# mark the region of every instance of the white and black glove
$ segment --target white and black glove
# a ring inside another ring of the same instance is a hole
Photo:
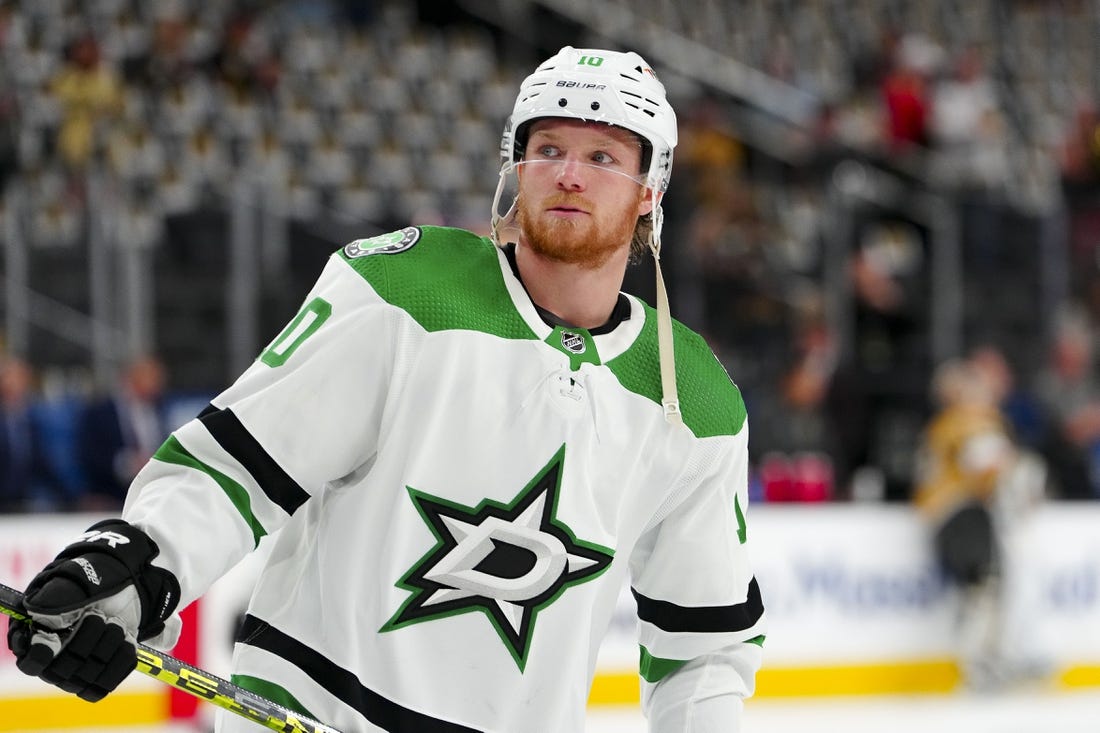
[[[180,585],[173,574],[150,563],[160,552],[154,541],[141,530],[118,518],[99,522],[67,547],[31,581],[23,598],[25,610],[32,623],[9,623],[8,642],[20,671],[40,678],[88,701],[97,701],[116,688],[136,666],[136,642],[158,637],[164,647],[173,644],[179,632],[178,617],[172,616],[180,597]]]

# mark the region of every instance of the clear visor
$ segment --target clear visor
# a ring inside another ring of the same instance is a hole
[[[555,177],[568,173],[572,169],[581,169],[586,174],[594,173],[601,177],[608,176],[619,176],[630,180],[641,186],[646,186],[646,173],[640,173],[632,175],[618,168],[584,161],[573,160],[562,158],[554,159],[540,158],[531,160],[524,159],[513,163],[511,167],[514,170],[536,166],[541,170],[546,170],[546,166],[551,168]]]

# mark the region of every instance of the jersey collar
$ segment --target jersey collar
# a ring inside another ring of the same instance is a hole
[[[593,336],[609,333],[625,320],[630,319],[631,307],[626,295],[620,292],[612,312],[605,323],[595,328],[589,329],[582,329],[568,322],[552,312],[531,301],[533,306],[541,319],[552,328],[558,326],[571,330],[585,330]],[[530,295],[522,281],[516,257],[516,244],[509,242],[502,247],[505,256],[512,273],[522,286],[530,299]]]
[[[506,287],[516,310],[540,340],[546,340],[554,330],[567,329],[584,333],[592,338],[600,355],[600,360],[605,363],[624,352],[638,338],[646,317],[645,309],[636,297],[621,292],[609,320],[595,329],[582,329],[573,327],[548,310],[542,308],[532,301],[519,275],[515,260],[515,244],[509,243],[497,248],[498,260]]]

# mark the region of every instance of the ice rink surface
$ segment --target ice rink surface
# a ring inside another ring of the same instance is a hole
[[[1097,733],[1100,729],[1100,690],[1078,693],[1052,693],[1036,692],[1008,694],[898,697],[855,697],[838,699],[786,700],[766,699],[750,700],[746,707],[744,733],[923,733]],[[646,733],[644,720],[637,710],[593,709],[584,733]],[[42,733],[205,733],[189,727],[161,726],[156,728],[96,729],[70,729]]]

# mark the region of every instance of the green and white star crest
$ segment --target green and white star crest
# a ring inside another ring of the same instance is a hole
[[[473,509],[407,487],[415,506],[437,540],[435,545],[398,581],[397,586],[413,593],[380,631],[387,632],[419,623],[474,611],[485,614],[522,672],[525,666],[538,613],[556,601],[569,587],[591,580],[607,569],[613,557],[613,550],[577,539],[573,531],[556,517],[565,448],[564,444],[548,463],[508,505],[486,499]]]

